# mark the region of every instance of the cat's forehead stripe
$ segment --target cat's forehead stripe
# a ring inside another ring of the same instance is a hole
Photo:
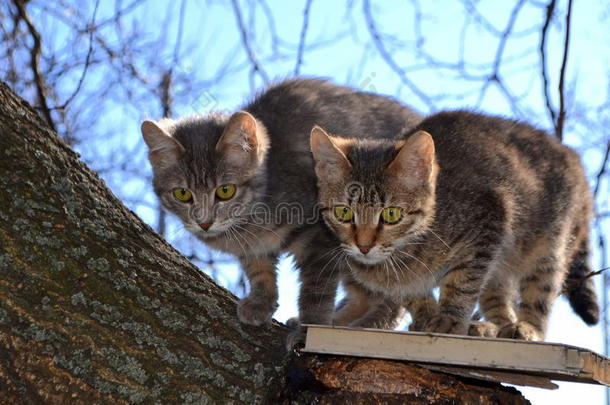
[[[182,158],[183,170],[186,179],[191,187],[196,188],[206,188],[214,185],[215,182],[217,158],[215,150],[216,145],[221,135],[225,124],[221,116],[216,117],[194,117],[180,123],[173,135],[185,148],[185,153]]]
[[[354,183],[360,185],[359,194],[351,196],[353,202],[366,203],[383,203],[386,199],[386,193],[384,168],[389,164],[396,154],[396,149],[393,142],[388,142],[368,143],[355,144],[348,152],[348,158],[352,164],[352,179]]]
[[[361,191],[357,193],[348,193],[348,202],[351,204],[366,204],[383,203],[385,200],[385,194],[383,186],[379,187],[375,185],[370,185],[367,187],[361,187]]]

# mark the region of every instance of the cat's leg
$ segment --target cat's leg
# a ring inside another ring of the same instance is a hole
[[[519,287],[520,299],[518,318],[517,322],[505,326],[498,332],[498,337],[537,341],[544,340],[548,319],[554,300],[560,292],[566,271],[566,264],[561,250],[555,248],[554,251],[533,261],[533,265],[530,271],[521,278]]]
[[[430,319],[438,313],[438,304],[431,291],[426,296],[409,297],[403,300],[403,303],[410,314],[412,319],[412,321],[409,327],[409,331],[423,331],[425,326]]]
[[[508,244],[512,237],[509,231],[509,225],[512,220],[505,194],[501,190],[497,190],[492,193],[483,193],[479,194],[476,204],[470,207],[473,218],[464,223],[468,224],[464,229],[462,235],[451,245],[461,253],[461,257],[454,258],[449,269],[440,281],[439,308],[438,314],[434,316],[426,323],[424,330],[430,332],[457,334],[467,334],[474,309],[481,294],[488,272],[493,269],[504,245]]]
[[[498,326],[490,321],[473,321],[469,323],[468,334],[469,336],[484,337],[492,338],[497,337],[498,331]]]
[[[395,300],[389,298],[375,297],[370,300],[369,310],[361,317],[350,323],[349,326],[354,327],[382,329],[395,329],[400,323],[404,317],[405,313],[405,308]]]
[[[304,340],[304,331],[300,324],[319,324],[324,325],[331,324],[339,279],[344,273],[343,265],[339,258],[335,260],[329,259],[328,253],[321,249],[311,249],[295,256],[299,269],[301,285],[298,303],[299,307],[299,325],[293,325],[295,329],[288,335],[286,346],[290,349]]]
[[[346,296],[340,301],[336,308],[332,321],[332,325],[343,326],[347,326],[352,322],[362,317],[369,311],[369,307],[371,303],[371,297],[368,291],[358,283],[347,273],[342,279],[344,288],[346,292]]]
[[[246,257],[240,258],[241,265],[249,281],[250,289],[248,296],[240,300],[238,307],[238,316],[241,321],[248,324],[259,325],[270,320],[277,307],[277,302],[278,296],[276,270],[277,255],[271,255],[260,258],[254,257]]]
[[[342,279],[346,294],[337,307],[333,319],[333,325],[367,328],[386,329],[395,329],[399,324],[404,316],[404,307],[399,303],[394,300],[373,292],[359,283],[347,272]]]
[[[468,334],[474,336],[495,337],[500,329],[506,325],[516,323],[517,317],[514,306],[516,291],[517,290],[513,279],[504,275],[509,274],[509,270],[506,265],[495,269],[488,279],[479,300],[479,308],[481,313],[484,317],[486,321],[471,322]]]
[[[300,266],[300,274],[301,286],[299,298],[299,310],[301,323],[320,324],[331,324],[340,273],[344,269],[335,269],[334,271],[324,272],[320,271],[319,267],[311,263],[305,263]]]
[[[480,294],[486,271],[490,260],[489,253],[480,252],[473,260],[457,266],[450,270],[443,278],[441,282],[438,313],[429,318],[422,330],[429,332],[456,334],[466,334],[473,311]]]

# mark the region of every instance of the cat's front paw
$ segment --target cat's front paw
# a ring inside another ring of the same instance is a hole
[[[415,317],[412,321],[408,328],[409,331],[419,332],[424,331],[425,328],[427,324],[430,319],[430,317]]]
[[[437,333],[454,334],[459,334],[461,335],[466,334],[467,326],[463,319],[456,318],[448,315],[439,314],[433,316],[428,319],[422,331],[429,332]]]
[[[260,325],[269,322],[277,307],[277,303],[274,301],[265,300],[259,296],[250,295],[240,300],[238,304],[238,317],[241,322],[252,325]]]
[[[393,329],[397,327],[398,322],[393,322],[387,319],[383,319],[372,317],[365,316],[365,317],[356,320],[350,323],[349,327],[357,328],[380,329]]]
[[[492,338],[497,336],[498,332],[498,326],[492,322],[486,321],[474,321],[470,323],[468,333],[469,336],[486,337],[490,337]]]
[[[299,317],[291,317],[293,318],[289,318],[285,323],[289,328],[294,329],[298,328],[300,325],[300,321]]]
[[[519,322],[507,325],[501,328],[498,333],[497,337],[502,338],[517,339],[521,340],[534,341],[544,341],[544,336],[543,332],[528,322],[524,321],[519,321]]]
[[[289,333],[286,340],[286,349],[289,351],[295,349],[299,349],[304,347],[306,335],[306,329],[299,324],[296,328]]]

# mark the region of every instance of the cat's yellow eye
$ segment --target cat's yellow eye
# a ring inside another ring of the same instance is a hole
[[[217,188],[215,193],[218,198],[222,200],[227,200],[231,198],[235,195],[236,189],[237,188],[233,185],[227,184],[228,185],[223,185]]]
[[[382,212],[381,217],[384,223],[388,224],[392,224],[396,223],[401,219],[402,215],[402,210],[398,207],[386,207]]]
[[[351,208],[347,206],[341,205],[342,206],[338,206],[334,207],[334,214],[336,218],[340,221],[345,222],[349,222],[353,220],[354,214]]]
[[[192,199],[192,194],[190,190],[183,188],[175,188],[174,187],[173,192],[174,197],[180,201],[185,202],[190,202]]]

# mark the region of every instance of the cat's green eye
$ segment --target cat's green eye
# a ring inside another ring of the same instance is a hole
[[[227,200],[231,198],[235,195],[236,189],[237,188],[233,185],[227,184],[228,185],[223,185],[217,188],[215,193],[218,198],[222,200]]]
[[[402,215],[402,210],[398,207],[387,207],[389,208],[385,208],[382,212],[381,217],[384,223],[388,224],[392,224],[396,223],[401,219]]]
[[[174,187],[173,192],[174,197],[180,201],[185,202],[190,202],[192,199],[192,194],[190,190],[183,188],[175,188]]]
[[[351,208],[347,206],[338,206],[334,207],[334,214],[336,218],[340,221],[345,222],[349,222],[353,220],[354,214]]]

